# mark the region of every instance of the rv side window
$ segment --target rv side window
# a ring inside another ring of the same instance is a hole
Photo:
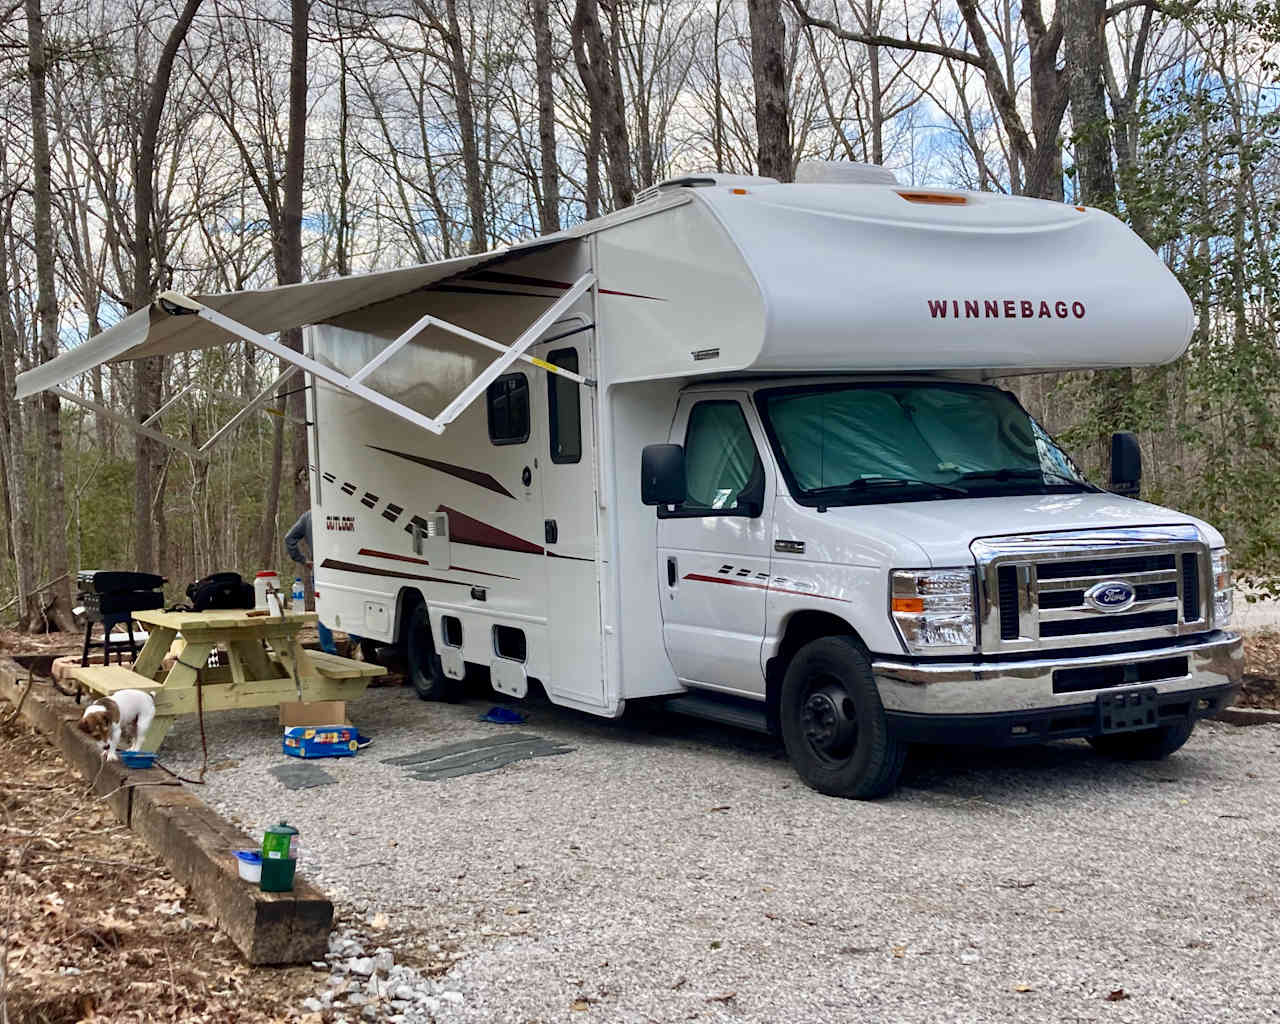
[[[696,403],[690,412],[685,440],[687,498],[672,514],[658,508],[659,516],[757,515],[760,510],[747,507],[763,498],[763,467],[741,406],[737,401],[714,400]]]
[[[579,463],[582,455],[579,387],[575,382],[553,374],[547,374],[550,429],[550,455],[553,462],[558,464]],[[566,348],[551,352],[547,358],[548,362],[575,373],[579,372],[579,361],[576,349]]]
[[[518,444],[528,441],[530,433],[530,400],[528,380],[524,373],[517,372],[501,376],[487,388],[488,427],[491,442],[496,445]]]

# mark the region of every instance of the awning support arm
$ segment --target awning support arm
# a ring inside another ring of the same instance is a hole
[[[570,309],[573,304],[595,283],[594,273],[587,271],[525,330],[506,351],[490,364],[438,415],[438,422],[445,427],[465,410],[481,393]],[[552,364],[539,360],[534,360],[536,365],[552,371],[556,369]]]
[[[434,420],[297,351],[209,307],[200,305],[184,297],[166,293],[161,300],[169,300],[170,304],[183,308],[269,353],[289,364],[354,395],[421,428],[436,434],[443,433],[443,426]],[[193,308],[185,303],[192,303]]]
[[[277,388],[297,372],[298,368],[294,366],[289,366],[273,381],[262,390],[242,408],[232,416],[230,420],[210,437],[200,448],[200,452],[206,452],[214,446],[225,436],[256,410],[272,397]]]
[[[194,458],[203,459],[207,457],[205,453],[178,439],[170,437],[158,431],[154,430],[103,404],[79,395],[61,387],[52,387],[47,389],[61,398],[89,409],[98,415],[121,424],[129,429],[182,452]]]
[[[589,290],[595,281],[594,274],[588,270],[509,346],[429,315],[421,318],[351,376],[343,374],[212,308],[175,293],[164,293],[157,299],[170,315],[193,314],[275,356],[295,369],[300,369],[421,428],[439,434],[518,358],[550,372],[586,385],[594,384],[589,379],[525,354],[527,350]],[[499,351],[500,355],[469,383],[434,420],[367,386],[362,381],[408,343],[426,327],[432,325]],[[279,378],[203,447],[207,448],[280,383]]]

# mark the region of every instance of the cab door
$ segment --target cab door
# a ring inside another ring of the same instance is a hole
[[[658,576],[667,652],[680,681],[752,696],[765,693],[760,659],[769,580],[773,486],[761,457],[764,439],[745,392],[725,391],[683,396],[670,439],[685,446],[686,502],[674,508],[658,507]]]

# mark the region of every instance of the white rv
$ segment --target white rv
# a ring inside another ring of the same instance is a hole
[[[1133,435],[1114,438],[1114,486],[1095,485],[995,379],[1035,371],[1162,364],[1182,354],[1193,329],[1191,303],[1161,261],[1116,219],[1096,210],[999,195],[912,189],[891,183],[799,184],[712,175],[652,187],[633,208],[524,245],[432,265],[252,293],[192,297],[168,294],[96,340],[23,376],[20,394],[58,384],[94,363],[247,338],[308,374],[318,613],[329,626],[404,648],[418,695],[448,700],[472,666],[488,668],[493,688],[520,699],[536,681],[553,703],[614,717],[636,699],[667,699],[675,710],[780,733],[798,774],[823,793],[872,798],[894,788],[909,744],[920,742],[1015,744],[1082,736],[1113,757],[1163,757],[1184,744],[1198,719],[1222,708],[1241,679],[1241,640],[1229,631],[1233,583],[1221,535],[1206,522],[1134,499],[1141,470]],[[306,323],[306,356],[292,355],[264,333]]]

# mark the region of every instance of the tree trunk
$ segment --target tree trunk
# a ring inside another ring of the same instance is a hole
[[[58,310],[56,296],[55,242],[52,221],[52,178],[47,115],[46,78],[46,61],[41,0],[26,0],[33,167],[34,217],[34,242],[37,270],[39,336],[38,349],[41,363],[51,360],[58,355]],[[44,477],[48,490],[49,512],[44,526],[48,541],[48,568],[51,577],[67,572],[70,568],[64,519],[66,502],[59,398],[46,390],[40,397],[42,435],[41,454],[46,467]],[[50,618],[59,630],[73,630],[75,625],[71,610],[70,580],[64,579],[51,588],[53,599]]]
[[[541,233],[546,234],[560,230],[559,202],[559,179],[555,125],[555,100],[553,86],[553,40],[549,18],[549,0],[532,0],[532,10],[535,47],[535,75],[538,99],[539,139],[541,174],[541,192],[539,210]]]
[[[458,17],[456,0],[445,0],[447,27],[445,37],[454,84],[456,113],[458,120],[470,223],[470,237],[469,252],[475,254],[484,252],[488,247],[488,234],[485,201],[484,177],[481,165],[474,110],[472,83]]]
[[[154,207],[154,184],[157,141],[174,62],[202,0],[187,0],[181,14],[167,37],[147,93],[147,100],[141,123],[134,175],[134,250],[133,309],[144,309],[152,299],[152,268],[155,257],[152,218]],[[138,434],[135,445],[135,493],[136,565],[140,571],[161,572],[155,540],[155,522],[152,513],[156,480],[162,454],[160,444]],[[141,423],[158,408],[161,400],[164,370],[163,357],[155,357],[134,363],[134,417]]]
[[[788,114],[788,104],[784,57],[785,29],[781,16],[779,0],[747,0],[751,39],[751,62],[755,99],[755,117],[757,132],[757,162],[760,174],[786,182],[793,179],[793,162]]]
[[[282,215],[283,224],[281,284],[296,283],[302,280],[302,238],[303,198],[308,84],[307,75],[310,6],[308,0],[292,0],[291,53],[289,79],[289,118]],[[291,393],[285,406],[292,418],[293,514],[298,515],[310,506],[305,393],[300,381],[286,382]],[[285,333],[287,347],[302,352],[302,331],[297,329]],[[303,375],[302,382],[313,383]]]
[[[1074,133],[1077,202],[1112,211],[1116,209],[1116,185],[1111,159],[1112,148],[1109,130],[1103,62],[1106,58],[1103,35],[1105,0],[1065,0],[1063,11],[1064,50],[1070,107]]]
[[[577,0],[572,27],[575,61],[588,98],[593,132],[598,130],[604,149],[614,209],[633,205],[635,194],[629,141],[619,80],[599,18],[597,0]]]
[[[16,328],[9,296],[8,240],[11,229],[12,197],[5,205],[0,226],[0,371],[3,375],[3,395],[5,455],[5,486],[9,509],[9,537],[15,561],[19,622],[29,621],[34,611],[32,598],[35,568],[29,528],[31,517],[28,494],[27,469],[21,406],[13,394],[16,376],[21,366]],[[6,170],[3,149],[0,147],[0,170]],[[7,172],[1,184],[9,184]]]

